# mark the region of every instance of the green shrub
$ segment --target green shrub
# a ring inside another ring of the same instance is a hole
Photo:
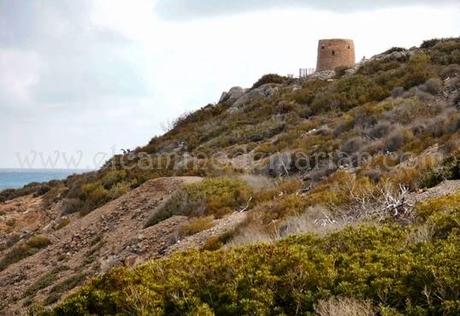
[[[323,89],[328,85],[328,83],[322,80],[310,80],[306,82],[305,82],[301,89],[294,91],[292,95],[293,100],[300,104],[306,105],[310,105],[311,103],[314,99],[317,93],[321,91]]]
[[[367,75],[373,75],[378,74],[384,72],[384,73],[396,70],[401,68],[402,64],[398,61],[394,60],[372,60],[366,62],[362,65],[360,67],[358,70],[358,74]]]
[[[458,155],[452,155],[444,160],[439,167],[426,173],[421,181],[421,185],[424,187],[430,188],[435,186],[445,180],[455,180],[460,179],[460,163]]]
[[[81,200],[77,198],[73,198],[69,199],[64,199],[63,201],[61,210],[63,215],[67,215],[75,213],[80,211],[84,206],[84,202]]]
[[[205,250],[210,251],[215,251],[221,248],[226,244],[233,238],[235,231],[230,231],[218,236],[214,236],[208,239],[201,249]]]
[[[402,52],[406,51],[406,49],[401,47],[393,47],[389,49],[382,54],[390,54],[396,52]]]
[[[176,315],[189,314],[202,309],[218,315],[271,314],[295,315],[300,314],[312,314],[319,302],[334,297],[352,297],[380,308],[384,315],[410,314],[437,315],[456,315],[460,310],[460,282],[460,235],[458,230],[451,230],[446,238],[423,243],[407,243],[408,231],[395,226],[364,226],[351,228],[320,238],[310,235],[298,236],[270,245],[257,245],[213,252],[194,251],[174,255],[168,258],[152,261],[135,269],[118,268],[93,281],[53,310],[50,315],[85,314],[161,314]]]
[[[373,81],[366,77],[361,75],[357,75],[350,77],[341,79],[324,90],[317,93],[312,103],[312,108],[314,112],[318,113],[330,110],[342,111],[346,111],[354,107],[373,101],[378,101],[388,96],[388,94],[378,85]]]
[[[418,217],[419,221],[432,228],[431,229],[432,238],[437,239],[446,239],[454,233],[458,233],[460,230],[460,192],[457,192],[451,195],[443,196],[434,198],[421,202],[416,205],[415,211]]]
[[[403,76],[401,79],[403,87],[407,89],[420,85],[424,83],[429,79],[435,76],[435,74],[430,63],[432,58],[428,55],[423,53],[419,53],[412,56],[409,62],[405,68]]]
[[[214,219],[211,215],[207,217],[193,218],[189,220],[189,222],[182,224],[179,228],[179,235],[181,238],[194,235],[205,230],[212,228],[214,224],[213,223]]]
[[[244,205],[249,199],[251,195],[251,190],[249,186],[241,180],[232,178],[208,178],[199,183],[187,185],[180,190],[173,194],[171,198],[158,208],[149,220],[146,227],[152,226],[174,215],[180,215],[196,217],[207,216],[213,215],[219,217],[231,212]]]
[[[460,203],[460,192],[450,195],[434,198],[421,202],[416,205],[416,211],[417,215],[421,217],[423,221],[427,221],[431,216],[442,213],[447,214],[451,213],[451,211],[458,211]]]
[[[17,189],[8,189],[0,191],[0,202],[4,202],[10,200],[24,196],[32,194],[36,197],[41,196],[47,193],[55,183],[54,181],[47,183],[37,183],[35,182],[28,184],[21,188]]]
[[[51,244],[50,240],[46,237],[41,235],[31,237],[29,240],[26,241],[26,245],[32,248],[34,248],[41,249],[46,247]]]
[[[256,146],[254,157],[255,160],[259,160],[266,157],[270,156],[270,155],[275,153],[277,150],[276,146],[272,143],[268,142],[262,144],[257,147]]]
[[[427,40],[422,43],[420,47],[420,48],[424,49],[428,49],[432,48],[437,44],[443,40],[441,39],[430,39],[432,40]]]
[[[267,74],[260,78],[252,87],[252,89],[254,89],[258,88],[263,85],[266,84],[272,83],[273,84],[280,84],[287,83],[289,80],[289,78],[285,77],[275,74]]]
[[[431,56],[434,63],[443,65],[456,64],[460,63],[460,38],[454,38],[450,39],[445,39],[437,43],[429,52]]]

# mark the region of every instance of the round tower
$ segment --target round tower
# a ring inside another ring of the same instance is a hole
[[[355,64],[355,51],[354,44],[353,40],[343,39],[324,39],[319,41],[318,50],[317,71],[334,70],[338,67],[353,67]]]

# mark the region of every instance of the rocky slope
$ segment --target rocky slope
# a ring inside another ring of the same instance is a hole
[[[209,238],[215,235],[224,233],[240,223],[245,214],[237,213],[216,222],[214,227],[199,234],[182,240],[178,236],[178,227],[188,219],[183,216],[176,216],[149,228],[144,228],[148,219],[159,205],[170,197],[181,185],[201,181],[199,177],[158,178],[147,182],[138,188],[116,200],[105,205],[83,218],[76,218],[68,225],[56,231],[49,227],[49,220],[40,221],[40,217],[46,211],[33,209],[40,204],[40,199],[29,196],[14,200],[2,206],[9,219],[15,219],[21,230],[35,231],[47,236],[51,242],[50,246],[34,255],[24,259],[20,262],[9,266],[0,273],[2,313],[8,315],[23,311],[32,300],[48,300],[51,304],[73,288],[53,289],[56,285],[72,281],[74,287],[82,284],[86,278],[105,272],[112,267],[121,265],[132,266],[175,251],[199,247]],[[36,215],[30,224],[30,218],[22,220],[28,213]],[[21,212],[24,208],[30,208],[30,213]]]
[[[314,233],[321,235],[364,223],[379,226],[390,223],[411,229],[421,220],[416,210],[420,202],[442,196],[455,195],[460,188],[460,39],[426,41],[421,47],[409,50],[395,48],[361,63],[354,68],[318,73],[303,79],[295,79],[272,75],[264,76],[250,89],[236,87],[223,94],[219,102],[180,117],[165,135],[153,138],[149,144],[113,158],[99,171],[58,181],[0,193],[0,315],[23,314],[36,305],[53,306],[94,276],[102,275],[116,266],[135,266],[147,261],[191,249],[215,250],[248,243],[269,242],[295,234]]]

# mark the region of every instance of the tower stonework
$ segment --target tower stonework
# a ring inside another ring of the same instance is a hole
[[[338,67],[353,67],[355,64],[355,49],[353,40],[343,39],[324,39],[319,41],[318,50],[317,71],[334,70]]]

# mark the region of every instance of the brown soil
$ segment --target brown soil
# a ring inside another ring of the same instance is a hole
[[[42,199],[30,196],[22,197],[0,205],[0,242],[6,241],[6,236],[16,234],[24,238],[33,233],[45,235],[53,243],[45,249],[8,267],[0,273],[0,315],[22,315],[26,313],[30,304],[48,299],[50,303],[58,301],[73,291],[74,286],[60,290],[53,287],[57,284],[64,284],[72,278],[76,285],[82,284],[86,279],[102,273],[115,266],[133,266],[153,258],[157,258],[179,251],[200,248],[211,238],[220,236],[233,230],[246,219],[246,212],[235,212],[221,219],[215,220],[212,228],[179,240],[178,235],[178,227],[188,221],[187,217],[175,216],[149,228],[143,228],[151,215],[183,184],[201,181],[200,177],[172,177],[152,180],[118,199],[107,204],[84,217],[76,215],[69,217],[70,224],[59,230],[55,230],[59,215],[56,210],[47,210]],[[460,181],[446,181],[436,187],[428,190],[412,193],[408,198],[411,203],[435,197],[454,193],[460,189]],[[26,293],[28,289],[53,270],[53,280],[34,293]],[[0,256],[4,255],[9,249],[2,249]],[[261,179],[252,179],[258,183]]]
[[[36,254],[8,267],[0,273],[0,315],[24,314],[31,297],[26,299],[25,291],[41,277],[57,267],[63,267],[61,272],[57,273],[56,279],[52,286],[75,275],[86,275],[91,276],[105,271],[114,266],[121,265],[133,265],[149,259],[164,255],[169,247],[176,243],[177,227],[182,223],[187,221],[187,217],[173,217],[155,226],[144,229],[145,223],[158,206],[183,184],[196,182],[202,179],[195,177],[186,177],[182,178],[164,178],[152,180],[122,197],[96,210],[82,218],[76,218],[67,226],[58,231],[46,232],[45,226],[47,221],[40,206],[40,199],[29,197],[19,199],[2,206],[3,208],[14,207],[5,211],[8,217],[16,217],[16,228],[20,230],[25,228],[39,232],[47,236],[51,240],[52,244]],[[39,291],[32,300],[37,301],[47,298],[50,294],[50,286]]]

